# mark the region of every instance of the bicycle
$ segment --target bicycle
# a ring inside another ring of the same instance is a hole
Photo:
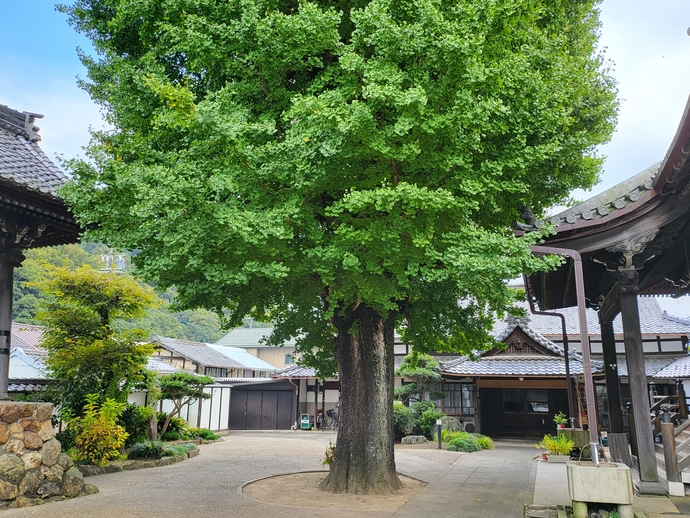
[[[327,429],[328,425],[326,419],[321,411],[319,411],[317,417],[316,422],[316,426],[317,430],[325,431]]]
[[[336,411],[338,408],[338,404],[334,409],[332,408],[326,411],[326,415],[328,416],[327,423],[328,427],[334,430],[338,430],[339,421],[339,417]]]

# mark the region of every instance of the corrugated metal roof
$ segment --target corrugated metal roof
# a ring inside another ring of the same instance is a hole
[[[273,328],[243,328],[231,329],[226,335],[216,342],[216,345],[221,345],[246,348],[265,347],[270,347],[261,341],[271,336],[273,332]],[[292,339],[283,343],[283,346],[294,347],[297,343]]]
[[[215,344],[206,344],[212,349],[228,357],[242,365],[247,369],[258,371],[266,371],[271,372],[277,369],[275,366],[249,353],[245,350],[241,348]]]
[[[43,328],[40,326],[13,322],[11,332],[11,348],[19,347],[28,355],[34,357],[43,358],[47,355],[47,351],[39,345],[43,334]]]

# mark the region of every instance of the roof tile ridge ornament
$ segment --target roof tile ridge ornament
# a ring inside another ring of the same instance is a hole
[[[520,211],[521,219],[525,222],[523,223],[519,222],[515,220],[511,223],[514,230],[520,230],[526,232],[537,230],[543,228],[544,224],[542,220],[537,219],[533,212],[528,206],[523,204]]]
[[[24,115],[24,130],[28,139],[34,144],[42,140],[41,136],[37,134],[40,130],[40,128],[34,125],[35,119],[42,119],[44,115],[35,113],[27,112],[25,111],[21,113]]]

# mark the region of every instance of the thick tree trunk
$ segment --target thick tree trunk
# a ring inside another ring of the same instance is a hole
[[[321,489],[334,493],[379,494],[389,494],[402,487],[395,468],[392,407],[394,387],[394,317],[383,318],[375,311],[361,303],[347,318],[338,319],[337,324],[339,336],[336,345],[336,355],[338,362],[343,420],[339,426],[334,459],[330,467],[330,473],[321,484]]]

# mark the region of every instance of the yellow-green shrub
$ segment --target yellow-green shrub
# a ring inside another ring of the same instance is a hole
[[[110,459],[117,457],[129,434],[125,431],[123,427],[117,424],[117,420],[127,404],[117,402],[111,399],[107,399],[99,406],[97,393],[86,395],[87,403],[84,407],[84,413],[83,417],[71,419],[69,427],[74,429],[76,433],[75,447],[76,451],[76,460],[85,461],[98,465],[103,465]]]

